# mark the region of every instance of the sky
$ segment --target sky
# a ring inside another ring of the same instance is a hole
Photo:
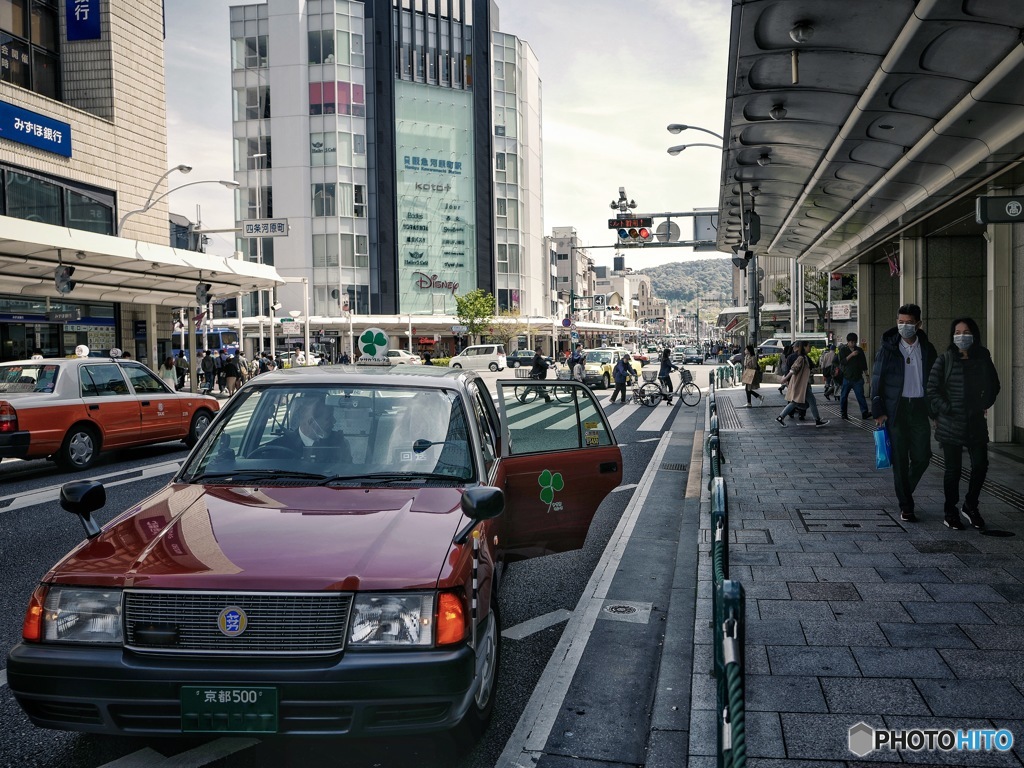
[[[696,208],[717,207],[721,154],[712,147],[693,147],[674,157],[665,150],[674,144],[718,141],[706,133],[687,131],[674,136],[665,129],[670,122],[694,125],[722,134],[731,3],[715,0],[499,0],[499,30],[528,42],[539,60],[543,102],[544,232],[556,227],[573,226],[598,266],[612,263],[614,237],[606,222],[616,214],[609,206],[621,186],[637,204],[636,214],[692,211]],[[233,179],[228,9],[230,0],[166,0],[166,71],[169,168],[182,162],[194,167],[188,178],[171,175],[172,186],[202,179]],[[170,194],[171,210],[211,228],[233,227],[232,193],[216,184],[203,184]],[[632,269],[717,256],[681,248],[625,249],[626,265]],[[209,252],[228,256],[233,250],[231,236],[214,234]],[[683,219],[683,240],[691,236]]]

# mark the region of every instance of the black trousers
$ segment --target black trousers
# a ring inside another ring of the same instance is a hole
[[[896,496],[901,510],[914,510],[913,493],[929,464],[931,456],[931,427],[925,398],[901,398],[895,419],[890,418],[886,421],[890,432],[892,451],[892,465]]]
[[[617,394],[618,396],[621,392],[621,400],[624,404],[626,397],[626,382],[616,382],[615,387],[613,393],[611,397],[611,402],[615,402]]]
[[[949,511],[955,510],[959,501],[959,490],[963,461],[963,448],[967,449],[971,462],[971,469],[964,506],[972,511],[978,509],[981,489],[987,475],[988,465],[987,444],[980,444],[963,446],[958,444],[942,444],[945,467],[943,484],[945,509]]]

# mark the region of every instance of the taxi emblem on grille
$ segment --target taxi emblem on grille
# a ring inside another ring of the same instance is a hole
[[[246,613],[240,608],[236,606],[228,606],[221,611],[218,617],[218,628],[225,635],[229,637],[235,637],[244,633],[247,627],[248,619]]]

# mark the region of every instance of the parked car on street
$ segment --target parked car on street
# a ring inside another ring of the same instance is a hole
[[[481,370],[486,369],[493,372],[503,370],[508,363],[503,344],[481,344],[467,347],[449,360],[449,367],[473,370]]]
[[[29,601],[21,642],[9,652],[6,684],[34,724],[42,727],[141,737],[206,733],[362,737],[484,727],[495,703],[500,635],[497,594],[504,562],[581,548],[599,504],[622,480],[622,454],[596,397],[582,383],[560,381],[571,397],[548,403],[541,413],[522,391],[551,384],[525,380],[498,381],[496,402],[479,373],[428,366],[315,366],[265,373],[246,384],[229,402],[168,485],[100,528],[91,515],[106,502],[102,483],[72,482],[62,488],[61,506],[79,517],[89,537],[44,575]]]
[[[51,458],[67,471],[81,471],[92,467],[102,452],[181,439],[193,446],[206,430],[220,407],[217,399],[211,396],[174,391],[155,373],[138,361],[87,356],[72,359],[54,358],[0,363],[0,458],[38,459]]]

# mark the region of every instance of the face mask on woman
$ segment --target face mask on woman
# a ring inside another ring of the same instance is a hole
[[[954,334],[953,340],[956,347],[961,350],[966,350],[972,346],[974,338],[972,334]]]

